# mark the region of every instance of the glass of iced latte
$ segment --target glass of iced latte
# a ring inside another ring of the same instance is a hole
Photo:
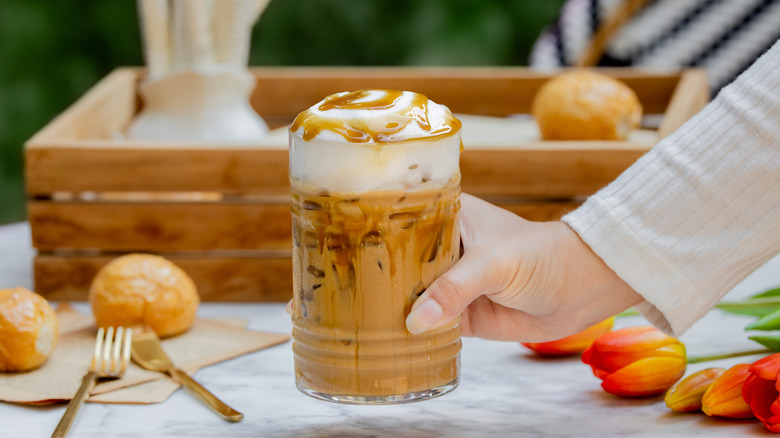
[[[459,259],[459,155],[461,148],[460,123],[448,109],[415,92],[386,90],[363,90],[331,95],[300,114],[290,129],[290,175],[292,206],[294,295],[292,315],[297,388],[310,396],[331,401],[360,404],[402,403],[435,397],[453,389],[458,385],[461,346],[459,320],[419,336],[408,333],[404,321],[418,295]]]

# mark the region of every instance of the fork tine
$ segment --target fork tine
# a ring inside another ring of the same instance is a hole
[[[110,326],[106,332],[106,336],[104,340],[103,353],[101,366],[100,373],[103,374],[108,372],[110,365],[110,360],[112,349],[113,340],[114,334],[114,328]]]
[[[96,337],[94,350],[92,359],[90,367],[90,370],[97,371],[100,366],[102,346],[103,342],[104,334],[104,330],[102,327],[98,329]]]
[[[133,329],[128,327],[125,331],[125,336],[123,346],[120,374],[121,375],[125,373],[131,355],[132,335]]]
[[[112,359],[110,371],[113,375],[118,375],[120,367],[120,357],[121,349],[123,345],[122,341],[123,341],[124,328],[120,326],[121,327],[117,327],[113,348],[112,355]]]

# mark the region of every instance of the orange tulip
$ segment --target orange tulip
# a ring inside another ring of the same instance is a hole
[[[778,388],[780,384],[780,352],[754,362],[748,369],[748,376],[742,390],[743,398],[757,418],[762,422],[767,429],[773,432],[780,432],[780,393]]]
[[[591,326],[580,332],[558,340],[539,343],[520,343],[524,346],[532,350],[542,356],[562,356],[581,353],[586,349],[591,346],[594,340],[607,333],[612,329],[614,322],[614,317],[612,317]]]
[[[626,328],[608,333],[599,338],[583,353],[582,360],[592,368],[594,375],[603,380],[602,387],[606,392],[625,397],[636,397],[660,394],[667,390],[684,375],[687,363],[684,345],[675,338],[668,336],[651,326],[627,327]]]
[[[666,393],[665,400],[666,405],[672,410],[676,412],[691,412],[700,410],[702,407],[702,397],[707,390],[717,378],[726,371],[722,368],[708,368],[692,374],[679,382]]]
[[[746,380],[750,374],[748,371],[750,364],[738,364],[725,371],[709,388],[705,393],[702,399],[702,411],[709,416],[717,416],[738,419],[752,418],[754,416],[749,405],[743,400],[742,393],[742,389]]]

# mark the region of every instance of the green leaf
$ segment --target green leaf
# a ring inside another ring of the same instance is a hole
[[[730,313],[745,315],[757,316],[762,317],[780,309],[780,296],[768,296],[766,297],[752,298],[741,301],[728,302],[728,301],[721,302],[716,305],[717,308]]]
[[[780,296],[780,287],[776,287],[765,291],[755,295],[750,298],[752,299],[758,298],[775,297]]]
[[[745,327],[745,330],[764,330],[762,331],[779,330],[780,328],[780,309],[778,309],[773,312],[762,317],[750,324]]]
[[[747,338],[752,340],[772,350],[776,351],[780,351],[780,333],[775,335],[763,335],[751,336]]]

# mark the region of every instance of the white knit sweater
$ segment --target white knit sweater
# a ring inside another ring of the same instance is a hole
[[[609,185],[588,199],[584,205],[563,218],[607,265],[645,299],[637,309],[654,324],[668,333],[679,335],[710,310],[730,289],[765,262],[780,252],[780,41],[776,43],[733,83],[722,90],[715,100],[673,134],[662,141]]]

